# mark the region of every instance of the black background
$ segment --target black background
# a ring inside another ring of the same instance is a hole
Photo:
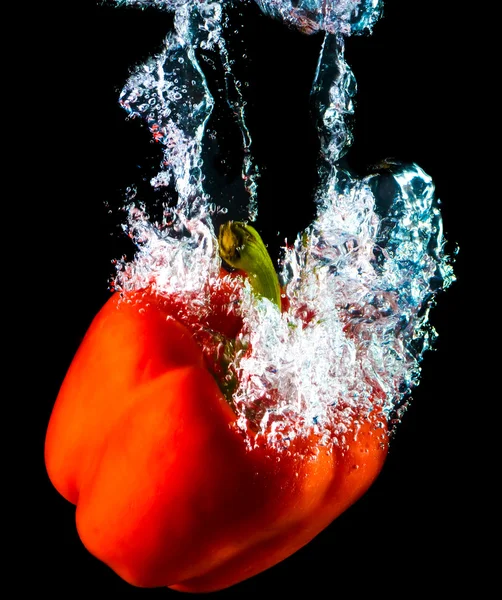
[[[354,37],[347,41],[346,57],[358,81],[354,142],[346,161],[356,170],[389,156],[416,162],[433,177],[442,205],[446,237],[460,251],[455,268],[458,281],[440,298],[431,318],[439,334],[436,350],[425,355],[421,384],[393,442],[383,473],[366,495],[307,546],[271,570],[212,596],[233,598],[275,590],[287,594],[298,592],[335,598],[379,593],[404,597],[412,591],[449,592],[483,585],[483,573],[474,541],[475,523],[471,510],[476,476],[469,433],[470,386],[474,379],[466,320],[474,245],[467,208],[471,192],[465,180],[471,169],[461,123],[467,107],[465,84],[470,67],[463,27],[433,0],[411,1],[387,0],[385,14],[370,37]],[[36,475],[30,512],[31,542],[23,560],[36,564],[35,584],[40,591],[77,593],[81,591],[137,597],[172,596],[177,593],[167,589],[143,590],[128,585],[86,551],[78,539],[74,524],[74,508],[51,487],[43,463],[43,441],[52,406],[66,371],[90,321],[108,297],[108,284],[113,272],[111,261],[132,250],[117,228],[120,216],[117,211],[128,185],[138,184],[153,204],[155,200],[144,181],[157,172],[161,153],[139,121],[127,121],[116,100],[132,66],[159,50],[173,16],[152,11],[118,10],[78,1],[58,12],[43,41],[48,56],[39,59],[48,152],[41,148],[41,171],[37,183],[45,193],[38,205],[37,250],[40,254],[40,331],[33,350],[38,356],[35,450]],[[321,37],[295,33],[254,10],[249,22],[260,29],[254,41],[249,37],[252,64],[247,76],[257,89],[250,122],[254,152],[263,174],[260,184],[260,216],[257,224],[275,254],[285,237],[292,238],[311,221],[314,210],[310,194],[316,181],[317,139],[308,112],[308,95]],[[304,209],[294,212],[288,201],[300,197]]]

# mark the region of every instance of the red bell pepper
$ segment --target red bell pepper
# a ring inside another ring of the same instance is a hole
[[[167,586],[180,591],[205,592],[226,588],[271,567],[307,543],[367,491],[383,465],[387,450],[387,429],[384,417],[361,415],[345,438],[345,445],[321,445],[315,432],[294,438],[288,448],[277,447],[251,430],[246,434],[257,443],[252,449],[238,428],[230,394],[223,381],[225,366],[218,351],[222,339],[232,341],[242,324],[239,314],[229,309],[244,276],[254,280],[256,293],[279,303],[277,276],[271,277],[271,260],[254,228],[233,223],[220,229],[220,253],[227,263],[241,270],[231,277],[224,270],[210,292],[212,312],[202,316],[188,310],[185,298],[161,296],[151,289],[124,294],[115,293],[95,317],[71,365],[58,396],[48,428],[45,454],[48,473],[56,489],[76,507],[77,530],[86,548],[132,585],[147,587]]]

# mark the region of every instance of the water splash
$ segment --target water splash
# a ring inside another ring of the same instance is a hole
[[[311,33],[322,30],[332,34],[339,34],[348,35],[365,31],[369,31],[380,16],[383,4],[382,0],[255,0],[265,13],[281,19],[286,23],[295,27],[305,33]]]
[[[238,416],[237,426],[245,432],[250,428],[266,436],[270,443],[288,444],[293,437],[315,430],[325,440],[340,440],[359,416],[378,411],[388,419],[402,408],[419,381],[422,356],[433,344],[437,335],[427,318],[438,294],[455,280],[450,258],[445,252],[440,210],[431,178],[415,164],[384,163],[370,175],[358,180],[338,164],[352,142],[351,125],[356,82],[344,56],[345,36],[370,30],[382,12],[380,0],[255,0],[262,12],[306,33],[325,31],[312,91],[321,146],[319,161],[320,183],[316,193],[317,214],[312,224],[286,249],[279,268],[289,309],[280,314],[267,299],[257,300],[246,281],[236,288],[236,311],[243,325],[227,359],[227,378],[237,381],[230,400]],[[131,203],[126,229],[139,248],[133,262],[120,261],[114,287],[125,291],[151,286],[165,296],[185,294],[191,299],[185,310],[190,321],[210,311],[210,291],[219,279],[221,265],[213,223],[214,214],[228,209],[216,205],[205,185],[206,169],[203,158],[203,143],[214,102],[203,71],[218,62],[225,74],[225,98],[238,123],[242,136],[242,176],[249,196],[248,221],[257,218],[258,172],[252,156],[252,141],[246,125],[246,108],[226,45],[229,0],[116,0],[116,4],[175,11],[174,30],[167,35],[163,51],[135,70],[120,95],[120,102],[130,116],[144,118],[155,140],[164,147],[162,170],[150,182],[156,188],[175,186],[178,204],[166,208],[162,224],[152,224],[144,207]]]

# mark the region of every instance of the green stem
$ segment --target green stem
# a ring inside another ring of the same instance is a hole
[[[218,238],[220,256],[227,264],[246,273],[253,290],[257,295],[269,299],[281,310],[281,292],[278,278],[274,267],[265,245],[257,231],[251,226],[241,222],[230,221],[221,225]]]

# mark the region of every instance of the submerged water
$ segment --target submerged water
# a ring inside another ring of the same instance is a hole
[[[290,309],[281,313],[267,299],[256,299],[247,283],[237,291],[242,328],[228,359],[228,376],[235,381],[230,400],[238,415],[238,427],[260,431],[273,443],[285,444],[293,437],[315,431],[341,437],[359,415],[379,410],[387,417],[398,415],[418,381],[423,355],[433,344],[437,334],[427,319],[438,293],[455,279],[450,257],[445,254],[441,217],[432,179],[417,164],[384,163],[370,176],[358,179],[340,167],[339,161],[350,145],[355,79],[344,57],[345,36],[370,31],[383,10],[381,0],[255,0],[262,12],[306,34],[325,31],[312,88],[320,141],[319,186],[315,193],[317,212],[314,221],[284,252],[278,268]],[[214,221],[229,209],[217,206],[206,183],[207,167],[203,159],[203,144],[208,132],[207,124],[216,102],[209,90],[205,72],[212,64],[201,62],[201,51],[212,51],[225,75],[225,98],[237,120],[241,134],[242,176],[248,196],[247,221],[257,220],[260,174],[251,152],[251,138],[246,123],[246,104],[228,52],[229,17],[226,11],[232,0],[115,0],[115,4],[174,11],[174,31],[168,32],[163,50],[136,69],[122,90],[119,102],[130,116],[142,118],[164,152],[163,166],[150,183],[156,188],[175,188],[177,205],[166,207],[162,224],[152,222],[142,204],[129,203],[126,229],[139,248],[133,261],[120,262],[114,286],[125,291],[151,286],[163,295],[182,294],[190,295],[190,311],[210,311],[208,291],[218,279],[221,267]]]

